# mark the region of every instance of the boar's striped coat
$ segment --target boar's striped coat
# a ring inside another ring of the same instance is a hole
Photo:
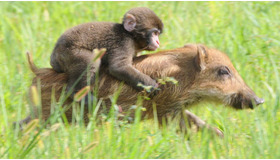
[[[156,106],[157,116],[159,122],[171,115],[173,116],[177,115],[181,116],[180,124],[183,129],[186,126],[184,122],[184,114],[198,126],[205,126],[205,123],[186,110],[191,106],[202,101],[214,101],[237,109],[252,108],[256,105],[263,103],[263,99],[257,97],[253,91],[249,88],[235,69],[227,55],[218,50],[209,48],[203,45],[190,44],[180,48],[160,52],[153,54],[140,56],[135,58],[133,64],[139,71],[150,76],[154,79],[169,77],[174,77],[178,82],[178,84],[169,83],[160,86],[161,90],[150,100],[144,100],[142,105],[147,109],[142,113],[142,117],[153,118],[153,106]],[[50,115],[51,105],[51,94],[54,92],[57,101],[68,79],[65,73],[57,73],[52,69],[48,68],[38,69],[33,63],[31,58],[29,60],[32,70],[35,74],[32,85],[37,85],[38,79],[40,80],[42,104],[42,112],[43,119],[47,119]],[[98,88],[98,98],[102,98],[108,107],[111,102],[109,97],[115,93],[119,88],[121,83],[110,75],[107,68],[100,68]],[[144,94],[136,91],[131,87],[124,84],[120,92],[117,102],[123,113],[127,112],[136,102],[138,96]],[[66,112],[66,116],[70,122],[72,119],[72,108],[70,107]],[[68,105],[72,103],[72,99],[68,98],[63,105]],[[84,117],[87,123],[87,111],[86,109]],[[132,112],[130,117],[135,117]]]

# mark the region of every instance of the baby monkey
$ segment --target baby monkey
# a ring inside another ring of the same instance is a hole
[[[151,86],[155,89],[159,86],[154,79],[147,75],[140,72],[132,66],[132,61],[138,52],[145,50],[151,51],[156,50],[159,46],[159,36],[163,30],[163,23],[153,11],[144,7],[138,7],[130,10],[124,15],[122,24],[109,22],[92,22],[79,25],[71,28],[61,35],[56,44],[51,56],[51,65],[56,72],[65,72],[68,76],[69,79],[67,88],[68,92],[80,76],[81,78],[74,87],[74,90],[72,95],[87,85],[87,74],[82,74],[87,68],[90,76],[90,84],[93,84],[95,77],[95,72],[99,69],[99,64],[92,62],[94,56],[93,51],[95,49],[106,48],[106,54],[102,57],[100,68],[108,67],[109,72],[111,75],[119,80],[123,81],[138,91],[144,90],[137,84],[140,83]]]

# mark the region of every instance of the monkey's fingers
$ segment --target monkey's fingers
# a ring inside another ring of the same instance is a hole
[[[148,97],[151,98],[155,97],[157,94],[158,96],[158,94],[161,90],[161,89],[157,87],[158,88],[152,87],[151,91],[148,93]]]

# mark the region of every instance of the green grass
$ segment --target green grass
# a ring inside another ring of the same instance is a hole
[[[280,72],[280,18],[279,14],[280,2],[0,2],[0,86],[0,158],[152,158],[280,158]],[[115,121],[114,117],[110,118],[102,125],[92,123],[87,126],[81,125],[72,125],[64,124],[61,118],[57,119],[52,127],[35,128],[21,132],[12,128],[12,122],[23,118],[30,113],[28,98],[28,89],[33,75],[28,67],[25,52],[29,51],[33,53],[35,63],[40,67],[49,67],[50,55],[55,43],[58,38],[66,29],[81,23],[92,21],[107,21],[120,22],[124,13],[131,8],[138,6],[146,6],[155,11],[163,21],[165,25],[164,33],[161,37],[161,50],[180,47],[187,43],[202,43],[226,52],[245,81],[259,96],[265,99],[265,103],[254,110],[243,110],[237,111],[230,108],[226,108],[222,105],[202,104],[194,107],[190,110],[209,123],[222,129],[225,135],[224,139],[214,137],[206,131],[196,133],[192,131],[189,140],[176,132],[176,129],[173,124],[164,129],[159,129],[153,121],[135,122],[131,124],[123,124],[119,121]]]

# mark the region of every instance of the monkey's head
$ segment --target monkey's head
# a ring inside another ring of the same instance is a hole
[[[161,20],[159,18],[153,11],[148,8],[144,7],[138,7],[130,10],[124,15],[123,22],[124,29],[130,33],[134,38],[137,45],[139,49],[144,50],[156,50],[159,46],[160,45],[159,36],[163,31],[163,24]]]

